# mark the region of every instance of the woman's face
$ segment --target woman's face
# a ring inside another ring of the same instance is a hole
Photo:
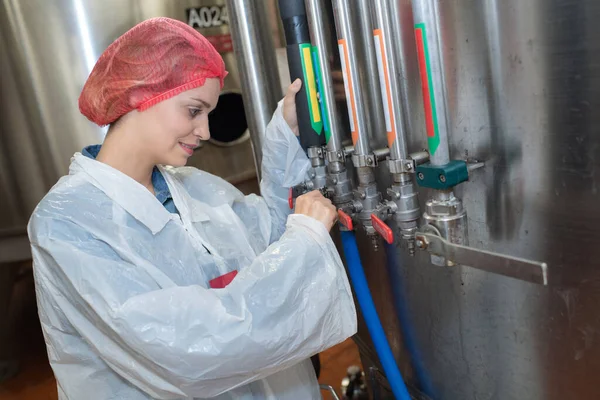
[[[216,78],[209,78],[202,87],[189,90],[153,106],[137,115],[138,128],[144,142],[139,144],[156,165],[184,166],[194,150],[199,146],[200,140],[208,140],[210,136],[208,120],[208,114],[216,107],[220,92],[220,81]]]

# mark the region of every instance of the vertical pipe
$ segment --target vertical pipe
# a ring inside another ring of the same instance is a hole
[[[330,44],[327,38],[324,21],[326,17],[323,12],[323,0],[306,0],[306,8],[311,36],[313,45],[315,46],[320,69],[319,84],[325,127],[324,125],[327,141],[327,150],[330,152],[337,152],[343,149],[341,138],[341,129],[340,117],[336,106],[330,60],[332,59],[333,52]]]
[[[359,28],[359,43],[356,49],[356,56],[360,60],[359,69],[359,73],[362,80],[361,84],[363,88],[365,102],[362,106],[366,111],[366,118],[369,131],[369,137],[372,151],[382,146],[387,150],[383,138],[385,130],[384,112],[380,94],[377,58],[373,38],[373,0],[355,0],[351,2],[354,6],[353,12],[358,16]]]
[[[384,119],[386,127],[388,144],[390,151],[390,159],[395,160],[407,160],[406,126],[407,126],[403,110],[401,89],[402,85],[400,74],[401,64],[401,56],[395,43],[401,41],[400,34],[395,28],[400,26],[393,23],[392,19],[399,16],[394,16],[392,1],[399,2],[395,0],[375,0],[376,22],[373,33],[377,57],[382,101],[384,108]]]
[[[368,141],[368,126],[364,108],[365,102],[365,97],[360,82],[357,54],[357,42],[354,36],[355,28],[358,25],[349,0],[334,0],[334,13],[342,70],[344,78],[352,139],[355,149],[355,156],[367,156],[371,151]]]
[[[278,101],[282,98],[281,85],[278,78],[275,54],[270,29],[270,25],[266,19],[267,13],[264,1],[242,0],[227,0],[232,37],[239,71],[246,117],[251,135],[256,168],[259,179],[261,175],[262,147],[267,126],[277,106]]]
[[[438,2],[434,0],[413,0],[413,10],[417,50],[423,95],[426,127],[431,165],[443,165],[450,162],[448,137],[450,128],[445,80],[442,61],[442,52],[440,32]]]

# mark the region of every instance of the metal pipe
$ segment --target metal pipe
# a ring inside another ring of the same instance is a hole
[[[355,149],[355,156],[367,156],[371,151],[368,141],[368,126],[364,108],[365,98],[360,82],[357,54],[357,41],[354,35],[355,29],[358,24],[357,17],[349,0],[333,0],[334,13],[342,70],[344,78],[352,139]]]
[[[439,28],[440,21],[439,17],[438,2],[433,0],[413,0],[412,4],[415,27],[418,60],[422,86],[426,125],[431,165],[444,165],[450,162],[448,138],[450,128],[445,79],[442,61],[440,29]]]
[[[365,109],[365,113],[368,129],[368,137],[372,149],[379,147],[387,147],[384,139],[385,125],[383,105],[381,98],[379,86],[378,66],[375,47],[373,39],[373,0],[352,0],[353,12],[358,15],[358,26],[359,38],[355,56],[360,60],[359,67],[359,72],[364,95],[364,102],[361,107]]]
[[[249,0],[227,0],[232,38],[240,75],[245,112],[251,137],[257,174],[260,181],[262,156],[262,146],[266,132],[266,128],[271,119],[279,101],[282,97],[281,86],[277,74],[272,72],[277,71],[277,66],[273,43],[265,6],[265,2]]]
[[[331,48],[330,43],[327,39],[326,28],[324,22],[326,17],[323,12],[323,5],[322,0],[306,0],[306,9],[312,42],[316,49],[318,57],[320,70],[319,83],[319,92],[321,97],[322,107],[324,118],[324,126],[327,143],[327,151],[336,153],[342,149],[340,116],[336,107],[330,59],[331,61],[333,52]]]
[[[406,139],[407,134],[406,125],[406,118],[403,111],[400,75],[401,61],[399,52],[400,48],[394,44],[400,42],[400,33],[394,28],[399,27],[400,22],[391,19],[400,17],[393,14],[393,3],[398,3],[398,0],[375,0],[376,23],[373,33],[378,64],[378,68],[386,129],[391,160],[406,160],[408,153]]]

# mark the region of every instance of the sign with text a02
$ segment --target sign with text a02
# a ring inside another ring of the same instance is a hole
[[[211,35],[208,34],[212,28],[228,28],[229,21],[226,6],[220,6],[214,5],[212,6],[205,6],[186,9],[187,20],[189,25],[195,29],[199,29],[220,54],[227,53],[233,51],[233,44],[229,29],[221,30],[222,33]],[[204,31],[206,29],[210,30],[208,32]]]

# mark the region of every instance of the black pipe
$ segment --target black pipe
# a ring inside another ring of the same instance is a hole
[[[302,80],[302,88],[296,97],[296,108],[297,112],[301,145],[305,151],[310,147],[325,146],[325,138],[320,107],[316,98],[316,84],[315,80],[318,72],[314,61],[304,0],[279,0],[279,9],[285,34],[288,63],[291,81],[292,82],[299,78]]]

